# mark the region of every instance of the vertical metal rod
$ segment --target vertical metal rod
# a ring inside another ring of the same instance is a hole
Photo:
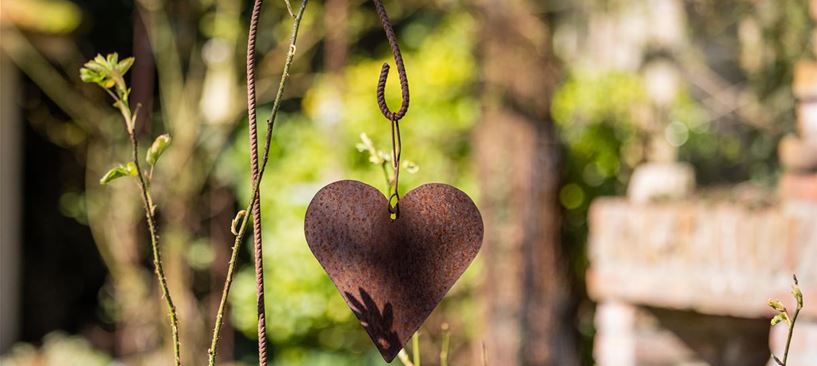
[[[255,183],[261,178],[258,161],[257,134],[256,90],[255,81],[255,50],[257,31],[263,0],[255,0],[252,12],[248,38],[246,67],[247,77],[247,92],[249,135],[250,155],[252,179]],[[252,198],[253,202],[251,211],[252,215],[254,249],[255,265],[256,292],[258,323],[258,346],[259,366],[267,366],[267,348],[265,306],[264,295],[262,236],[260,200],[260,185]]]

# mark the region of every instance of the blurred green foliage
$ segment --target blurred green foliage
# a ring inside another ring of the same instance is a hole
[[[0,365],[9,366],[65,365],[100,366],[112,365],[112,359],[104,353],[93,348],[85,338],[78,336],[69,336],[60,332],[55,332],[47,335],[39,349],[29,344],[20,344],[15,346],[6,354],[0,357]]]
[[[81,19],[81,9],[73,2],[62,0],[7,0],[3,2],[3,12],[6,12],[5,16],[13,20],[20,27],[44,33],[59,34],[68,33],[75,30],[80,25]]]
[[[686,49],[666,51],[656,44],[645,48],[640,56],[640,69],[593,68],[585,66],[586,62],[570,63],[566,77],[553,97],[551,110],[563,144],[563,185],[559,197],[565,216],[563,229],[577,277],[582,279],[587,267],[586,245],[588,232],[587,216],[590,205],[597,196],[624,195],[633,168],[651,158],[650,139],[656,137],[675,149],[676,159],[693,165],[699,189],[722,185],[732,185],[746,181],[768,189],[774,185],[780,169],[776,154],[777,142],[783,134],[792,131],[794,123],[794,99],[791,93],[792,71],[796,62],[809,57],[809,42],[813,25],[808,18],[808,3],[794,0],[746,2],[739,0],[724,1],[701,1],[687,6],[685,36]],[[667,106],[656,107],[644,73],[649,62],[666,58],[682,79]],[[689,73],[710,74],[703,76],[730,92],[739,91],[743,102],[725,113],[713,107],[713,99]],[[594,7],[582,10],[592,14],[610,13],[613,20],[618,6],[639,7],[639,2],[629,5],[618,3],[610,8]],[[684,65],[695,59],[700,65]],[[593,329],[583,329],[588,336]],[[599,5],[591,1],[585,5]]]

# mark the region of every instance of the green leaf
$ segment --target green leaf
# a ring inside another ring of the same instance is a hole
[[[135,60],[133,57],[129,57],[125,59],[124,59],[116,66],[116,70],[118,71],[120,75],[124,75],[130,69],[133,64]]]
[[[771,319],[771,325],[773,326],[781,322],[782,321],[786,321],[784,322],[789,323],[788,316],[786,313],[780,313]]]
[[[107,61],[106,60],[101,54],[97,54],[93,61],[94,62],[100,65],[107,65]]]
[[[118,54],[114,52],[115,53],[112,53],[108,54],[106,58],[109,66],[112,68],[118,63]]]
[[[168,134],[164,134],[157,137],[147,152],[146,160],[149,165],[154,166],[160,157],[167,147],[171,142],[171,138]]]
[[[130,57],[119,61],[119,57],[117,53],[112,53],[104,57],[99,54],[92,60],[86,62],[80,70],[80,77],[83,82],[90,83],[95,83],[104,88],[109,89],[119,83],[124,86],[123,75],[130,69],[134,62],[134,58]]]
[[[785,307],[780,300],[776,299],[769,299],[768,301],[768,305],[774,310],[780,312],[784,312],[786,311]]]
[[[134,162],[129,162],[125,165],[126,173],[130,176],[136,176],[138,173],[138,171]]]
[[[122,169],[118,168],[113,168],[107,172],[100,180],[100,184],[104,185],[107,184],[112,181],[125,175]]]
[[[104,76],[94,69],[84,67],[80,69],[80,77],[83,82],[90,83],[99,83],[104,80]]]
[[[80,70],[80,77],[83,82],[90,83],[95,83],[104,88],[110,88],[114,82],[111,78],[111,69],[107,60],[98,54],[94,59],[87,62],[84,65]]]
[[[120,164],[120,165],[109,170],[100,180],[100,184],[107,184],[112,181],[121,177],[130,176],[137,176],[138,172],[134,163],[130,162],[124,165]]]

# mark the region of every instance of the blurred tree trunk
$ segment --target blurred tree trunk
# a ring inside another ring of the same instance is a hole
[[[324,65],[327,72],[338,75],[342,74],[346,65],[348,52],[347,21],[348,5],[347,0],[326,0],[324,10],[324,21],[325,33],[324,50]]]
[[[577,365],[579,361],[576,333],[573,326],[573,301],[571,297],[570,266],[560,239],[561,215],[558,200],[560,182],[559,147],[549,108],[551,96],[558,82],[558,68],[551,47],[551,35],[547,22],[536,15],[545,13],[533,8],[539,3],[529,0],[477,0],[476,7],[478,22],[481,26],[479,42],[483,80],[482,91],[483,115],[475,131],[476,160],[483,194],[481,202],[486,228],[483,255],[486,276],[482,293],[485,306],[485,328],[484,339],[488,365]]]
[[[319,119],[319,125],[323,130],[329,144],[335,149],[342,149],[341,142],[340,123],[345,112],[343,96],[346,90],[345,70],[347,65],[349,49],[348,20],[349,5],[347,0],[326,0],[324,7],[323,22],[325,35],[323,44],[324,50],[323,60],[325,73],[328,77],[326,93],[323,102],[327,104],[322,109],[328,112],[322,114]],[[329,167],[332,175],[339,175],[337,163]]]

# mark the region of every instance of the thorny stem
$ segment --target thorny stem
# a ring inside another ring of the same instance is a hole
[[[289,76],[289,72],[296,50],[295,46],[301,22],[308,0],[303,0],[296,16],[294,17],[289,48],[278,89],[273,104],[271,116],[267,121],[267,128],[263,153],[258,176],[253,178],[253,188],[250,201],[245,212],[249,213],[258,200],[258,192],[268,159],[271,139],[274,123],[277,116],[286,82]],[[214,366],[216,362],[217,348],[227,300],[234,276],[238,250],[246,232],[248,220],[245,215],[241,221],[240,227],[234,241],[222,295],[217,313],[210,347],[208,351],[209,359],[209,365]]]
[[[135,165],[137,173],[140,190],[150,234],[154,263],[154,267],[167,308],[169,314],[171,331],[172,333],[175,365],[181,366],[180,347],[177,312],[171,297],[163,267],[161,253],[159,249],[158,242],[159,238],[157,232],[154,212],[155,208],[151,195],[140,165],[138,155],[138,144],[134,128],[129,128],[128,131],[132,147],[133,161]]]

